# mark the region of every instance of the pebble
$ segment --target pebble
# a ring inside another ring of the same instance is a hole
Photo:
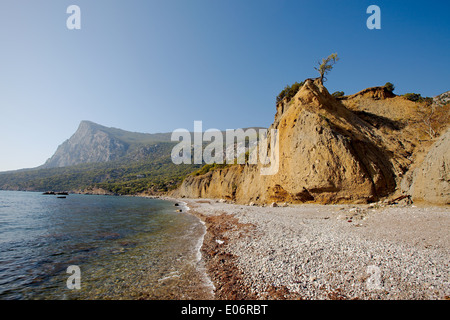
[[[449,280],[450,276],[450,239],[447,234],[450,223],[450,209],[443,207],[436,208],[384,207],[367,211],[368,206],[351,207],[310,205],[273,208],[269,207],[247,207],[239,212],[234,204],[215,203],[211,205],[196,203],[196,210],[207,216],[234,212],[240,223],[254,226],[249,232],[252,237],[242,237],[236,228],[227,232],[227,250],[237,258],[236,265],[244,274],[243,283],[257,295],[265,292],[269,284],[283,286],[307,299],[330,299],[331,294],[339,288],[339,295],[347,299],[443,299],[450,294]],[[345,208],[357,217],[365,216],[364,228],[355,228],[352,219],[341,217]],[[425,249],[421,239],[427,239],[427,243],[434,246]],[[372,286],[368,285],[368,279],[371,279]]]

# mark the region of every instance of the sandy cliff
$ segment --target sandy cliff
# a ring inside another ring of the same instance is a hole
[[[448,129],[431,147],[424,159],[420,163],[415,170],[410,170],[402,182],[402,188],[404,192],[412,196],[413,201],[418,201],[429,202],[437,204],[446,205],[450,204],[450,129]]]
[[[259,203],[284,202],[299,203],[309,202],[322,203],[364,203],[381,199],[395,193],[403,176],[408,170],[413,160],[413,153],[419,141],[415,130],[411,124],[417,122],[416,104],[388,93],[382,88],[370,88],[344,99],[336,100],[319,81],[307,80],[303,86],[291,101],[282,101],[278,104],[274,122],[270,129],[278,129],[280,164],[277,174],[265,176],[260,174],[261,165],[236,165],[213,171],[201,176],[189,176],[173,195],[179,197],[225,198],[241,203]]]

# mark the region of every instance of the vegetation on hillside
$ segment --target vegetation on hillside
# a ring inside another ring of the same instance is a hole
[[[231,165],[225,163],[221,164],[214,163],[212,164],[205,164],[201,169],[191,173],[191,175],[196,176],[203,175],[214,170],[219,169],[225,168]]]
[[[123,195],[129,195],[143,192],[156,193],[168,191],[176,187],[190,173],[199,169],[200,165],[174,165],[170,157],[170,151],[174,145],[173,143],[160,143],[159,153],[141,160],[126,159],[101,163],[92,163],[68,167],[27,170],[0,174],[0,189],[9,190],[48,191],[83,191],[87,189],[99,188],[112,193]]]
[[[301,83],[295,82],[295,83],[291,85],[287,85],[279,94],[276,99],[276,103],[278,103],[284,99],[288,102],[292,99],[304,84],[304,81],[300,82]]]
[[[339,98],[344,96],[346,94],[342,91],[337,91],[333,93],[332,96],[336,98]]]
[[[177,143],[171,142],[154,141],[155,137],[144,134],[133,133],[113,128],[107,128],[91,123],[90,126],[97,126],[114,136],[127,141],[130,145],[126,154],[118,159],[113,161],[83,164],[73,166],[50,168],[42,167],[34,169],[0,173],[0,190],[50,191],[89,192],[104,192],[122,195],[132,195],[140,193],[156,194],[169,191],[177,187],[185,177],[197,170],[197,175],[206,173],[213,170],[227,166],[227,164],[198,165],[190,164],[177,165],[172,162],[171,151]],[[166,140],[171,138],[169,134],[159,134],[159,138]],[[244,131],[248,129],[260,129],[258,128],[245,128]],[[209,143],[204,142],[203,148]]]
[[[406,99],[415,102],[424,102],[428,104],[430,104],[433,102],[433,98],[429,97],[422,97],[421,94],[413,93],[407,93],[402,96]]]
[[[393,84],[389,82],[387,82],[384,86],[385,89],[390,92],[393,93],[393,92],[395,89],[395,88],[394,84]]]

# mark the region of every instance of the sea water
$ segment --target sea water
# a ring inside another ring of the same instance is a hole
[[[50,299],[54,300],[67,299],[212,299],[212,285],[206,274],[199,252],[205,229],[200,220],[186,212],[177,212],[173,202],[147,198],[80,195],[68,195],[65,199],[33,192],[0,191],[0,299]],[[69,266],[79,267],[79,290],[70,286],[72,273],[67,273]]]

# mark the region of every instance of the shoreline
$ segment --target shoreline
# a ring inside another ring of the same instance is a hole
[[[200,241],[199,250],[199,261],[203,261],[205,269],[205,274],[213,288],[212,294],[215,300],[256,300],[256,296],[247,294],[249,288],[245,286],[242,279],[243,275],[235,265],[235,257],[224,251],[220,245],[224,243],[218,238],[223,238],[223,232],[228,228],[222,225],[229,225],[234,223],[225,218],[224,220],[218,222],[215,218],[209,217],[196,210],[195,200],[191,199],[179,199],[166,196],[160,196],[158,197],[151,197],[180,204],[186,208],[185,212],[198,218],[200,222],[204,225],[205,231]]]
[[[450,206],[434,206],[420,203],[412,205],[354,204],[322,205],[308,204],[283,207],[262,207],[223,203],[215,199],[181,199],[165,196],[134,195],[130,197],[140,197],[163,200],[179,204],[183,212],[197,217],[206,229],[196,245],[198,271],[205,276],[201,281],[203,285],[211,284],[213,300],[349,300],[353,299],[370,300],[450,300]]]
[[[181,213],[185,213],[193,216],[197,218],[202,225],[204,230],[195,247],[196,257],[196,267],[197,271],[201,274],[202,282],[201,287],[209,288],[208,292],[203,296],[204,299],[209,300],[216,300],[216,287],[210,276],[210,268],[206,264],[205,260],[202,253],[205,241],[205,238],[208,234],[208,228],[204,220],[199,216],[197,212],[191,210],[191,208],[187,202],[179,199],[173,198],[166,196],[137,196],[152,199],[156,199],[166,201],[173,203],[175,208],[181,208]]]
[[[202,251],[203,245],[204,247],[205,237],[208,233],[208,229],[205,222],[194,212],[194,214],[191,210],[188,203],[183,201],[177,201],[173,199],[159,199],[174,202],[180,204],[181,209],[182,213],[186,213],[191,215],[197,217],[202,225],[204,230],[201,237],[199,238],[195,248],[196,256],[197,271],[201,273],[203,277],[203,286],[210,288],[209,292],[207,296],[215,297],[215,293],[216,287],[213,282],[209,274],[208,269],[204,262]]]
[[[211,199],[179,199],[159,196],[159,199],[186,203],[190,213],[204,222],[207,230],[204,236],[201,251],[208,275],[215,287],[214,296],[215,300],[349,300],[353,299],[370,300],[430,300],[450,299],[449,273],[450,257],[450,239],[447,231],[450,227],[450,208],[438,206],[394,206],[376,207],[369,205],[298,205],[286,207],[254,207],[224,203]]]

